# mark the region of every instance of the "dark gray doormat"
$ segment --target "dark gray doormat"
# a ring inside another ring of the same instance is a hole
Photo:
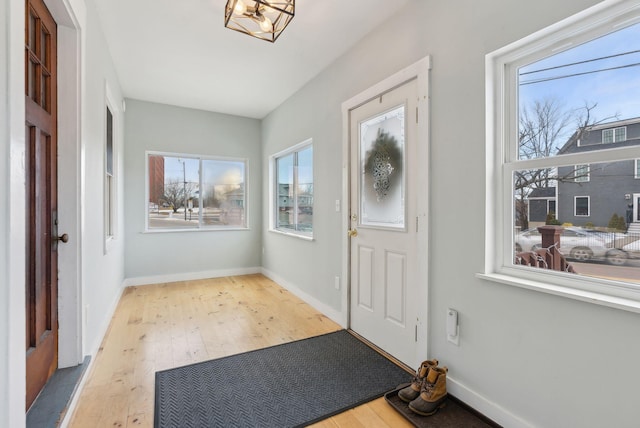
[[[386,392],[410,380],[411,375],[344,330],[337,332],[178,368],[157,372],[156,377],[154,427],[287,427],[305,426],[382,396]]]

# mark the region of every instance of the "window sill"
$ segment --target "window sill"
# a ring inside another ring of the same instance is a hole
[[[477,273],[475,277],[488,281],[504,284],[572,299],[637,313],[640,313],[640,300],[635,300],[630,298],[614,296],[598,292],[578,289],[568,286],[548,283],[527,279],[505,274],[493,273]]]
[[[270,232],[281,235],[289,236],[295,238],[301,239],[307,241],[314,241],[314,240],[313,236],[299,234],[299,233],[290,232],[286,232],[281,230],[275,229],[269,229],[269,233]]]
[[[203,232],[214,232],[237,231],[248,231],[251,229],[246,227],[241,227],[215,228],[209,227],[211,228],[187,228],[165,229],[147,229],[141,232],[143,234],[169,233],[183,232],[187,232],[191,233],[196,232],[202,233]]]

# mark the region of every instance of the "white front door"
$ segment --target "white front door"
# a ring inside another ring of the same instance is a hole
[[[350,111],[350,252],[350,325],[351,329],[406,364],[413,366],[416,360],[417,322],[420,302],[418,289],[417,230],[417,197],[426,197],[426,189],[417,189],[418,164],[417,133],[416,127],[418,91],[417,78],[389,91]]]

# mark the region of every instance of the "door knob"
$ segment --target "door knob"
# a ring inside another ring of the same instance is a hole
[[[69,239],[68,234],[64,233],[63,235],[57,237],[56,240],[59,241],[64,242],[62,243],[67,243]]]
[[[358,234],[357,229],[352,229],[348,230],[348,236],[354,238],[352,237],[356,237]]]

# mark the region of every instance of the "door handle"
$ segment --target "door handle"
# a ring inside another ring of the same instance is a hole
[[[358,234],[357,229],[353,228],[355,229],[351,229],[347,232],[349,237],[354,238],[352,237],[357,237]]]
[[[69,239],[68,234],[64,233],[63,235],[57,237],[56,240],[59,241],[64,242],[62,243],[67,243]]]

